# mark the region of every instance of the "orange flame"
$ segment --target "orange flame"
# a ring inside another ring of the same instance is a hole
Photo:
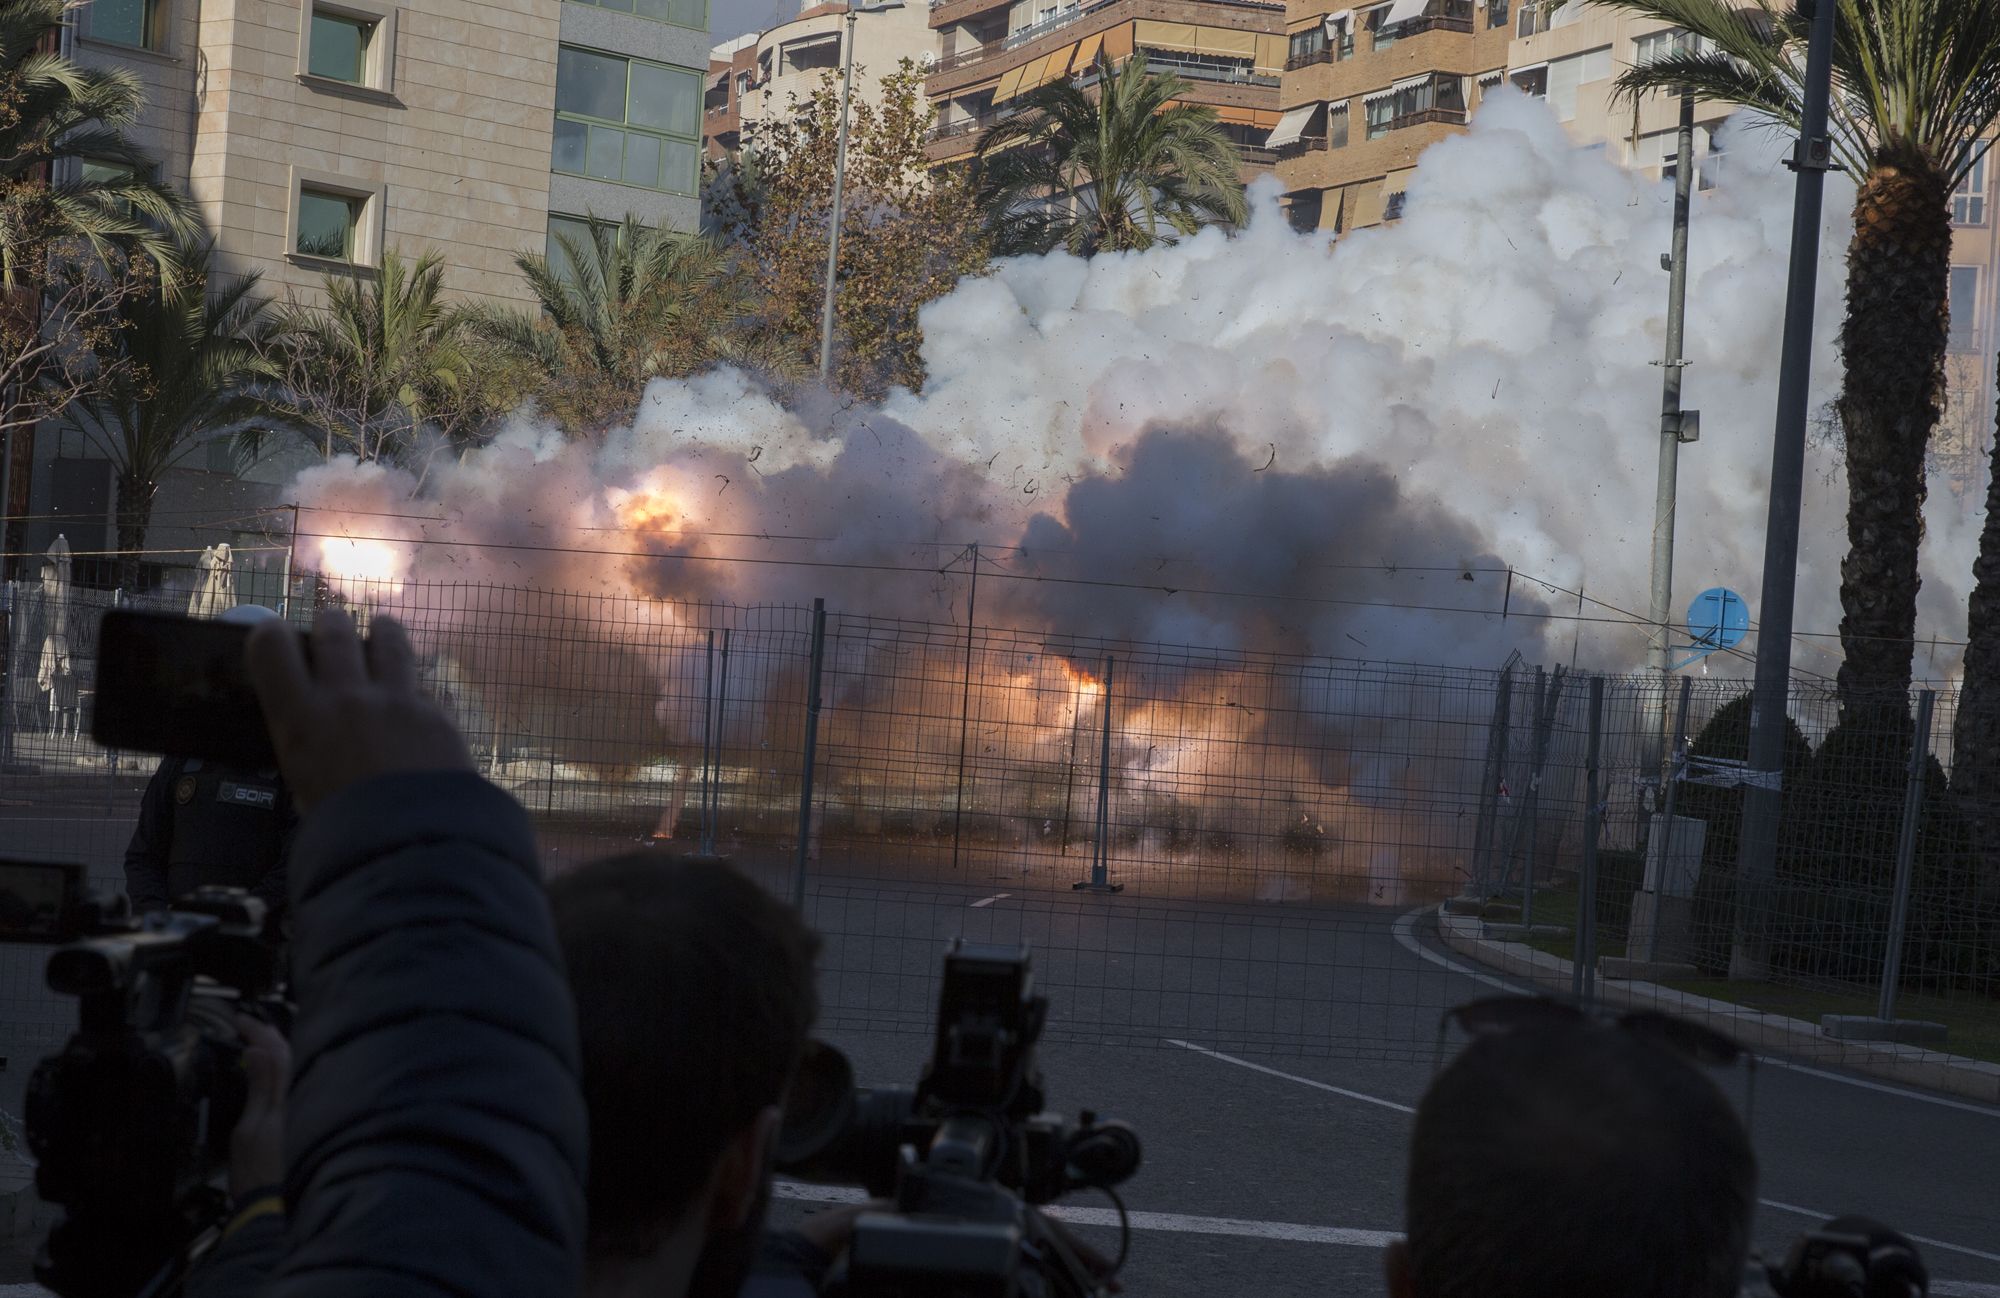
[[[1103,681],[1092,674],[1076,667],[1067,660],[1061,660],[1061,666],[1066,678],[1082,693],[1093,695],[1102,693],[1104,688]]]

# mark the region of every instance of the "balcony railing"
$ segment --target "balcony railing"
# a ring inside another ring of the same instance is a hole
[[[934,126],[929,135],[929,140],[936,141],[984,131],[1017,114],[1020,110],[1016,108],[1003,108],[948,123],[940,123]]]
[[[1463,34],[1472,34],[1475,30],[1474,21],[1469,17],[1434,15],[1415,19],[1400,25],[1396,30],[1396,38],[1400,39],[1427,32],[1438,30]]]
[[[931,70],[932,74],[949,71],[981,60],[999,52],[1003,46],[997,43],[974,47],[970,50],[960,51],[941,59]]]
[[[1306,53],[1289,56],[1284,65],[1284,71],[1294,71],[1314,65],[1334,62],[1334,47],[1327,46]]]
[[[1255,72],[1253,67],[1224,69],[1202,64],[1185,63],[1161,57],[1157,51],[1147,51],[1148,70],[1157,73],[1168,72],[1185,78],[1229,84],[1240,84],[1273,87],[1280,85],[1280,77]]]
[[[1297,139],[1277,148],[1275,152],[1277,159],[1288,159],[1304,155],[1309,152],[1326,150],[1327,146],[1327,137],[1302,135]]]
[[[1236,147],[1244,162],[1251,165],[1269,166],[1274,165],[1281,153],[1263,146],[1239,143]]]
[[[1393,131],[1426,124],[1439,123],[1457,125],[1463,125],[1468,120],[1465,109],[1433,107],[1393,118],[1388,122],[1388,130]]]

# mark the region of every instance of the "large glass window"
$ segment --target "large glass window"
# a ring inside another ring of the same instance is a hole
[[[300,254],[344,261],[354,261],[356,235],[364,202],[361,198],[304,187],[299,193],[295,250]]]
[[[163,0],[92,0],[88,35],[95,39],[132,46],[158,49],[163,43]]]
[[[703,31],[708,30],[708,11],[707,0],[578,0],[578,2],[635,14],[641,17]]]
[[[311,19],[307,71],[311,75],[359,85],[365,82],[368,47],[377,26],[373,21],[314,9]]]
[[[1325,61],[1329,58],[1327,33],[1323,23],[1316,23],[1311,28],[1292,34],[1289,38],[1287,66],[1291,68],[1301,67],[1316,62]]]
[[[1949,290],[1950,323],[1949,349],[1954,352],[1968,352],[1974,350],[1976,335],[1976,319],[1978,280],[1978,269],[1974,267],[1952,267],[1950,271]]]
[[[1983,153],[1973,164],[1971,170],[1959,183],[1953,194],[1953,224],[1963,226],[1981,226],[1986,224],[1985,209],[1987,198],[1987,174],[1986,159]]]
[[[692,71],[564,46],[559,50],[557,104],[552,161],[553,170],[654,189],[693,194],[698,170],[702,78]]]

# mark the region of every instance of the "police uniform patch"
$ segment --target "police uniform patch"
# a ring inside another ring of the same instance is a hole
[[[223,780],[218,791],[218,801],[227,804],[270,810],[276,810],[276,789]]]
[[[177,803],[185,805],[191,802],[195,793],[197,781],[193,775],[183,775],[175,784],[175,799]]]

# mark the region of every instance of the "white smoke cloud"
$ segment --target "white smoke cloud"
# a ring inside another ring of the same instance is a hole
[[[508,584],[766,601],[825,597],[851,611],[935,615],[962,596],[962,578],[935,575],[966,542],[981,541],[1006,616],[1068,633],[1300,648],[1341,656],[1490,665],[1515,646],[1533,657],[1559,647],[1610,669],[1638,664],[1647,638],[1639,625],[1537,621],[1514,614],[1576,611],[1577,601],[1532,579],[1644,615],[1653,506],[1671,192],[1572,145],[1541,103],[1505,89],[1490,98],[1466,133],[1431,148],[1410,185],[1403,223],[1329,240],[1289,230],[1269,182],[1254,187],[1249,227],[1139,254],[1013,259],[925,309],[926,390],[863,408],[823,399],[789,411],[735,370],[652,385],[632,422],[598,447],[567,443],[523,418],[496,442],[425,479],[349,465],[312,469],[296,486],[313,530],[388,536],[401,578],[472,577]],[[1703,411],[1703,440],[1684,449],[1678,517],[1677,604],[1718,583],[1757,599],[1793,186],[1769,132],[1734,131],[1725,183],[1694,201],[1685,401]],[[1798,627],[1834,631],[1845,490],[1832,453],[1815,446],[1809,466]],[[1832,398],[1851,186],[1830,180],[1814,359],[1814,407]],[[1970,529],[1933,526],[1923,608],[1927,633],[1957,634],[1970,564]],[[629,557],[632,552],[808,561],[812,567]],[[1797,655],[1801,667],[1831,671],[1833,642]],[[1007,580],[1008,575],[1117,582],[1107,587]]]

